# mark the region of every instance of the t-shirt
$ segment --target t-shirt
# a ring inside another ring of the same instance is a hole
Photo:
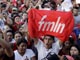
[[[18,50],[15,50],[14,52],[15,56],[15,60],[31,60],[31,58],[35,56],[35,55],[31,49],[26,49],[26,51],[24,55],[22,57],[19,53]]]
[[[0,29],[3,30],[4,30],[4,18],[2,19],[0,19]]]
[[[59,44],[59,43],[58,39],[55,43],[52,44],[52,49],[51,47],[48,51],[44,46],[44,44],[40,39],[37,44],[34,46],[37,48],[38,52],[38,60],[40,60],[46,57],[48,53],[52,52],[53,53],[58,54],[58,53],[61,48]]]
[[[71,11],[73,7],[73,6],[70,0],[65,0],[61,3],[60,7],[58,4],[57,9],[59,11],[67,11],[65,12],[70,11]]]

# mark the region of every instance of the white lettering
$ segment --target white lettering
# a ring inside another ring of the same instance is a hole
[[[57,32],[59,32],[59,29],[61,34],[62,33],[64,29],[65,25],[66,24],[62,24],[60,23],[56,31]],[[60,27],[62,27],[61,30],[60,29]]]
[[[44,15],[39,23],[40,24],[39,28],[39,32],[41,28],[44,23],[44,19],[48,16],[46,15]]]
[[[53,32],[55,32],[59,23],[59,22],[61,18],[62,17],[58,17],[58,19],[54,28]]]
[[[55,21],[57,22],[51,22],[48,20],[50,22],[46,22],[44,21],[47,17],[47,15],[44,15],[39,23],[39,31],[47,31],[59,33],[62,33],[65,27],[65,24],[63,23],[64,24],[60,23],[61,17],[57,17],[59,18]]]

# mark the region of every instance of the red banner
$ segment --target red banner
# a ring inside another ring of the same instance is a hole
[[[67,12],[55,11],[51,10],[53,11],[47,10],[43,10],[31,9],[28,14],[28,28],[29,34],[31,38],[34,38],[46,35],[46,34],[55,36],[56,37],[63,41],[64,41],[68,38],[72,31],[74,26],[74,21],[73,17],[72,12]]]

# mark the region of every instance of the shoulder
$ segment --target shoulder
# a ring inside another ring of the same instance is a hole
[[[30,49],[26,49],[27,52],[34,52]]]
[[[38,39],[38,43],[34,46],[38,49],[42,46],[44,45],[42,44],[44,44],[42,40]]]
[[[31,54],[34,54],[33,50],[29,49],[26,49],[26,53],[29,54],[27,53]]]
[[[36,55],[35,54],[31,49],[26,49],[26,54],[32,57]]]

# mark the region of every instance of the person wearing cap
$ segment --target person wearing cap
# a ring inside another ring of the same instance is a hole
[[[12,10],[19,10],[15,7],[13,7]]]
[[[11,17],[13,21],[15,17],[15,16],[19,16],[18,11],[19,10],[15,7],[12,8]]]

